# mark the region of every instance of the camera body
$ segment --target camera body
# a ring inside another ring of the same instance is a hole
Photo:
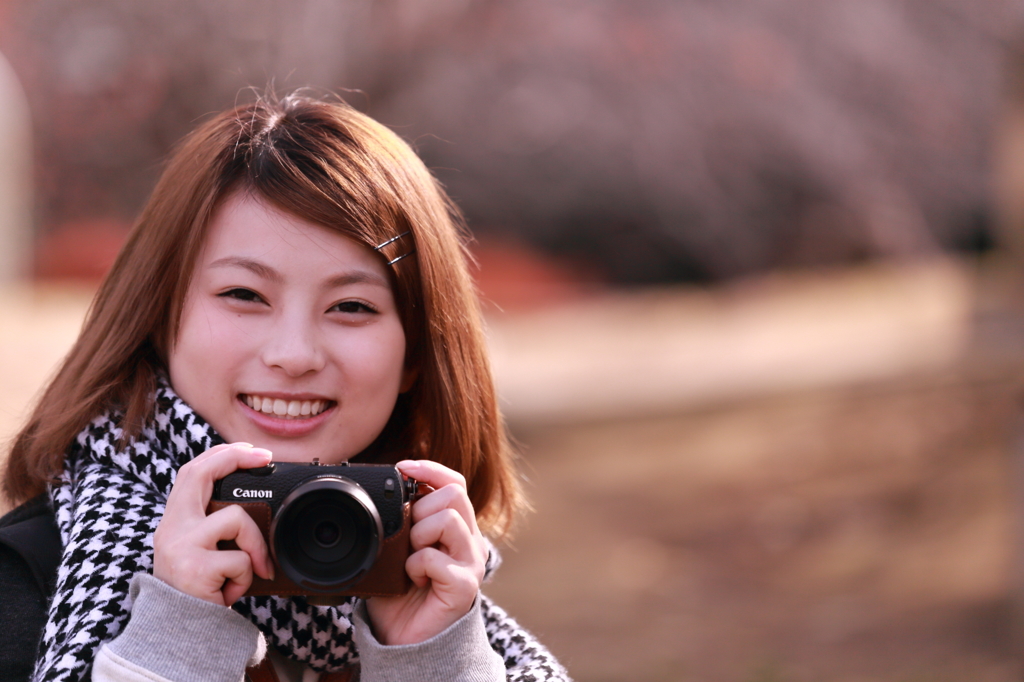
[[[208,514],[230,505],[240,505],[260,527],[275,566],[275,580],[269,581],[255,575],[246,595],[307,596],[312,604],[334,604],[349,596],[396,596],[406,593],[411,583],[404,566],[410,553],[411,503],[417,496],[417,481],[405,478],[393,465],[357,464],[323,465],[316,459],[311,463],[275,463],[255,469],[241,469],[215,482]],[[218,543],[221,549],[238,548],[233,541]]]

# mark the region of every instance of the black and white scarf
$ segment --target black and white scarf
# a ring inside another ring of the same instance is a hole
[[[50,490],[64,549],[33,678],[35,682],[86,680],[99,646],[120,634],[130,617],[129,582],[135,573],[153,571],[153,534],[163,514],[177,470],[188,461],[224,440],[163,381],[156,392],[154,416],[141,434],[120,451],[117,447],[121,434],[119,413],[98,416],[80,433],[68,453],[61,483]],[[338,670],[359,660],[352,640],[354,597],[335,607],[310,606],[303,598],[245,597],[232,607],[257,625],[269,642],[286,655],[321,671]],[[482,598],[485,626],[493,648],[505,659],[509,680],[561,680],[565,671],[539,643],[496,606]]]

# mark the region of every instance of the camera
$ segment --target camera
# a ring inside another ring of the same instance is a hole
[[[325,605],[338,603],[346,596],[396,596],[406,593],[411,583],[404,566],[410,553],[411,503],[419,494],[416,480],[405,478],[394,465],[345,463],[327,466],[315,459],[310,463],[273,463],[256,469],[241,469],[215,482],[208,514],[231,505],[240,505],[259,526],[276,568],[273,582],[255,575],[246,595],[306,596],[311,603]],[[217,544],[222,549],[238,549],[233,540]]]

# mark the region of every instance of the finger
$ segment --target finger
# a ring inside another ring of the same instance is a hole
[[[397,464],[400,472],[430,486],[435,489],[419,500],[413,507],[414,519],[417,513],[417,506],[424,503],[442,491],[446,492],[425,505],[420,518],[428,515],[443,507],[449,507],[457,509],[474,533],[478,533],[476,515],[472,503],[469,499],[466,481],[463,475],[441,464],[428,460],[404,460]]]
[[[179,477],[184,471],[186,476],[207,477],[212,481],[221,478],[238,469],[253,468],[267,465],[272,458],[271,452],[264,448],[257,448],[248,443],[239,442],[217,446],[203,453],[184,465],[178,472]]]
[[[439,489],[447,485],[457,485],[467,489],[465,477],[461,474],[437,462],[429,460],[403,460],[396,465],[400,472],[434,488]]]
[[[235,442],[233,443],[224,443],[213,447],[200,454],[187,463],[181,468],[194,468],[198,465],[221,456],[220,453],[229,450],[237,450],[241,452],[250,451],[265,451],[265,448],[257,448],[250,443],[242,442]]]
[[[239,599],[249,588],[252,582],[253,573],[250,558],[246,552],[232,550],[211,552],[214,556],[209,559],[211,570],[221,577],[220,585],[225,606],[229,606]]]
[[[406,562],[406,570],[415,585],[421,588],[431,583],[434,590],[442,599],[454,597],[460,602],[465,603],[468,609],[480,588],[480,579],[471,571],[461,566],[449,556],[434,548],[425,548],[410,555]],[[453,603],[449,606],[462,606]]]
[[[478,531],[474,508],[465,489],[456,485],[447,485],[425,496],[414,503],[412,509],[413,523],[417,522],[446,508],[455,510],[460,514],[470,529],[475,535]]]
[[[222,540],[234,540],[239,549],[249,554],[258,576],[273,580],[273,566],[266,543],[258,526],[248,514],[239,505],[230,505],[206,517],[198,529],[199,535],[197,539],[202,547],[215,550],[218,542]]]
[[[179,551],[167,556],[157,556],[154,562],[153,575],[181,592],[215,603],[223,603],[222,591],[226,580],[234,580],[246,585],[246,590],[251,582],[251,565],[249,555],[239,550],[225,551],[192,549],[194,551]]]
[[[185,512],[193,516],[204,515],[213,489],[213,482],[241,468],[256,468],[270,463],[272,456],[271,451],[261,448],[255,448],[248,444],[237,443],[221,447],[212,448],[181,467],[177,473],[175,483],[168,501],[169,508],[173,498],[177,513]]]
[[[414,550],[440,545],[454,560],[468,564],[484,561],[478,552],[479,546],[460,515],[452,509],[444,509],[412,526],[410,540]]]
[[[406,561],[406,572],[416,586],[421,588],[427,585],[436,576],[441,583],[447,574],[447,566],[455,561],[451,557],[432,547],[426,547],[411,554]]]

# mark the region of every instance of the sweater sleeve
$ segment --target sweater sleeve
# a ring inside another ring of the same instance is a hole
[[[230,609],[186,595],[148,574],[139,573],[132,579],[130,595],[134,602],[128,623],[120,635],[100,648],[94,663],[92,678],[94,682],[162,682],[166,680],[207,680],[211,682],[241,682],[246,666],[259,661],[265,652],[264,642],[256,626]]]
[[[354,639],[360,658],[360,682],[383,682],[393,680],[416,680],[420,682],[499,682],[504,679],[504,667],[500,658],[489,645],[480,615],[480,596],[469,612],[438,635],[418,644],[386,646],[379,643],[370,628],[365,602],[360,601],[354,613]]]
[[[567,672],[557,661],[533,636],[483,595],[479,595],[470,612],[437,636],[416,645],[386,646],[379,643],[371,631],[364,603],[360,602],[354,613],[354,639],[359,653],[361,668],[361,682],[382,682],[386,680],[414,680],[431,682],[570,682]]]

